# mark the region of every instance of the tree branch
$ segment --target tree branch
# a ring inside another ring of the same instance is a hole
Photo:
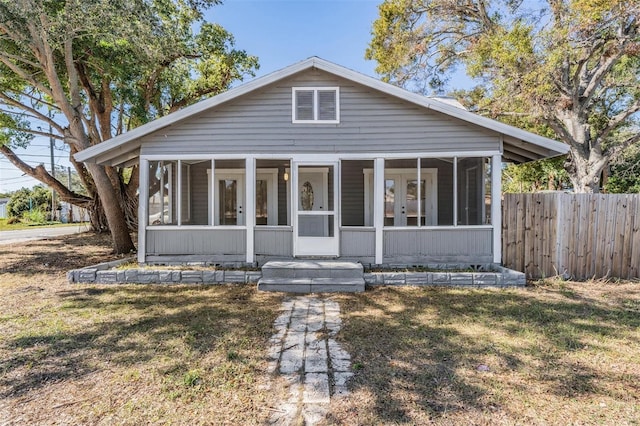
[[[618,114],[614,116],[609,119],[606,127],[602,130],[597,137],[603,141],[605,141],[610,134],[612,132],[616,129],[628,118],[632,115],[640,110],[640,98],[634,102],[634,103]]]
[[[19,108],[29,112],[31,114],[36,118],[51,125],[54,129],[55,127],[61,135],[64,133],[64,129],[50,117],[42,113],[38,110],[23,103],[17,101],[3,92],[0,92],[0,100],[4,101],[5,104]]]
[[[54,189],[63,201],[65,201],[80,207],[88,207],[93,201],[92,199],[81,194],[71,191],[63,184],[52,176],[45,168],[42,164],[35,167],[30,166],[21,160],[11,149],[6,146],[0,145],[0,152],[16,167],[28,175],[36,179]]]

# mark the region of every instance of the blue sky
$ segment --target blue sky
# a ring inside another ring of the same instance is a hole
[[[263,75],[312,56],[317,56],[371,76],[375,75],[375,63],[364,59],[365,50],[371,37],[371,27],[377,16],[379,0],[227,0],[224,4],[214,7],[207,15],[208,20],[218,22],[234,35],[237,47],[259,57],[260,67],[258,75]]]

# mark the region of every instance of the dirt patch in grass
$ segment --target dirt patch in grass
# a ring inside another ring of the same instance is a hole
[[[524,289],[480,290],[437,288],[376,288],[363,294],[338,296],[344,323],[338,339],[350,353],[356,369],[349,398],[333,402],[327,424],[634,424],[640,421],[640,282],[611,283],[599,282],[577,283],[553,282]]]
[[[22,424],[260,424],[269,418],[280,396],[277,388],[267,389],[266,350],[282,295],[255,292],[254,286],[237,285],[217,286],[72,285],[66,282],[66,270],[115,259],[111,254],[108,236],[88,234],[0,247],[0,417],[3,423]]]

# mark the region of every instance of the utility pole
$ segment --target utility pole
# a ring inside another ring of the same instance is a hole
[[[51,174],[53,178],[55,178],[55,174],[54,151],[54,140],[52,136],[50,136],[50,147],[51,169]],[[56,189],[52,188],[51,209],[51,221],[55,221],[56,217],[56,195],[55,190]],[[49,123],[49,134],[52,135],[52,127]],[[49,115],[51,118],[51,113]]]
[[[73,221],[73,213],[72,204],[68,202],[68,223],[72,223]],[[73,192],[72,191],[71,170],[69,166],[67,167],[68,171],[68,185],[69,191]]]

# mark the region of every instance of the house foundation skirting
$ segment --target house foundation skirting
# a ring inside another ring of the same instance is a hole
[[[131,262],[130,258],[69,271],[67,275],[69,283],[100,284],[199,284],[255,284],[262,276],[262,272],[258,270],[224,269],[207,270],[203,269],[153,269],[153,267],[120,269],[120,265]],[[459,272],[460,269],[467,269],[469,265],[450,264],[444,265],[435,265],[440,271],[398,271],[404,268],[411,268],[407,265],[389,265],[381,265],[380,270],[365,272],[363,276],[367,286],[443,286],[466,287],[510,287],[527,285],[525,274],[495,264],[473,265],[474,272]],[[234,264],[228,266],[237,268],[243,266]]]

